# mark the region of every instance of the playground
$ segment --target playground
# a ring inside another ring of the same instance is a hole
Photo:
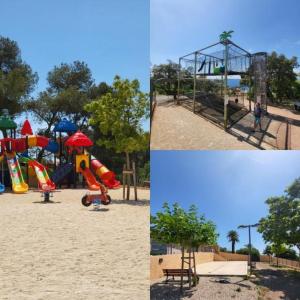
[[[230,34],[224,31],[218,42],[180,57],[177,65],[172,67],[178,78],[154,78],[152,84],[152,114],[151,149],[238,149],[295,150],[300,149],[299,135],[300,131],[300,114],[296,109],[296,105],[287,107],[273,106],[268,95],[268,56],[266,52],[250,53],[229,39]],[[173,87],[172,98],[162,93],[166,87]],[[254,129],[254,115],[257,111],[259,105],[259,118],[255,121],[259,127]]]
[[[0,274],[1,278],[0,291],[2,299],[113,299],[117,298],[128,299],[146,299],[149,289],[148,276],[149,244],[144,242],[149,238],[148,222],[150,193],[149,189],[129,187],[129,198],[125,201],[124,192],[115,174],[89,153],[88,149],[93,145],[93,141],[76,127],[70,120],[62,119],[53,127],[52,138],[34,134],[28,118],[17,132],[17,125],[5,109],[0,119],[0,130],[3,136],[0,140],[0,201],[1,251]],[[37,149],[44,150],[45,155],[39,160]]]
[[[76,188],[79,184],[83,187],[87,186],[88,190],[98,192],[102,204],[109,204],[111,200],[106,189],[114,189],[120,187],[120,182],[115,178],[115,174],[109,170],[98,160],[87,152],[87,148],[93,145],[93,142],[83,133],[78,130],[76,125],[64,118],[54,126],[54,140],[43,136],[33,134],[30,122],[26,119],[20,132],[20,137],[16,138],[16,131],[17,125],[10,117],[7,110],[3,110],[3,116],[0,117],[0,127],[3,137],[0,141],[0,151],[1,173],[0,193],[4,192],[8,186],[14,193],[21,194],[28,192],[29,188],[29,184],[37,187],[40,192],[44,195],[45,201],[49,201],[50,193],[58,187],[66,186]],[[48,163],[47,167],[30,156],[30,150],[36,147],[42,148],[50,154],[47,157]],[[82,205],[89,206],[92,202],[87,202],[86,198],[82,198]],[[47,174],[50,169],[51,175]]]
[[[194,149],[218,149],[247,150],[264,149],[269,150],[278,149],[282,150],[287,149],[295,150],[300,149],[300,142],[299,138],[300,132],[300,114],[286,109],[268,106],[269,115],[262,118],[262,132],[251,132],[253,124],[253,116],[250,112],[233,125],[229,130],[225,131],[210,120],[187,109],[184,106],[175,104],[173,100],[166,96],[157,96],[157,102],[153,116],[151,131],[151,149],[155,150]]]
[[[150,193],[148,189],[138,189],[139,200],[122,200],[122,189],[111,190],[110,195],[113,200],[111,205],[102,207],[98,210],[82,206],[80,198],[86,193],[86,189],[64,189],[55,192],[52,204],[45,204],[41,195],[37,190],[31,190],[25,194],[17,195],[7,192],[0,196],[0,220],[1,229],[0,242],[2,246],[0,252],[1,257],[0,268],[1,281],[0,286],[1,299],[102,299],[147,299],[149,291],[149,243],[145,242],[149,239],[149,201]]]

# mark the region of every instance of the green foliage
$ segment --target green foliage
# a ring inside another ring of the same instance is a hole
[[[227,237],[230,243],[231,241],[232,245],[232,253],[235,253],[235,243],[239,242],[239,236],[237,232],[238,231],[233,230],[230,230],[227,235]]]
[[[260,261],[260,254],[259,250],[254,247],[251,247],[251,261]],[[249,253],[249,245],[245,245],[245,247],[237,250],[236,253],[239,254],[248,255]]]
[[[268,255],[272,255],[273,253],[271,245],[267,245],[263,252],[263,254]]]
[[[66,116],[80,127],[82,121],[87,114],[82,107],[90,101],[89,97],[89,93],[92,87],[93,80],[91,76],[91,72],[87,65],[83,62],[75,61],[70,64],[62,64],[59,66],[55,66],[52,71],[49,72],[47,78],[49,87],[46,90],[40,93],[37,99],[26,102],[26,108],[34,113],[38,120],[38,121],[47,123],[48,129],[62,117]]]
[[[225,247],[221,247],[218,249],[222,252],[228,252],[227,248]]]
[[[294,69],[299,66],[296,57],[292,57],[290,60],[283,55],[279,55],[275,52],[272,52],[268,57],[267,63],[267,67],[268,79],[267,79],[269,94],[268,92],[268,96],[275,101],[281,102],[285,99],[291,99],[296,96],[297,92],[297,87],[295,91],[296,80],[297,78]]]
[[[171,95],[176,99],[178,84],[178,75],[179,65],[176,63],[169,60],[167,64],[154,65],[152,69],[152,74],[151,78],[153,82],[155,91],[156,91],[160,94],[165,95]]]
[[[123,152],[130,153],[137,151],[147,150],[149,146],[149,132],[144,132],[141,125],[143,120],[148,119],[150,110],[149,99],[148,95],[140,91],[140,88],[138,80],[131,81],[127,79],[122,79],[118,76],[116,76],[112,86],[112,90],[98,99],[86,105],[85,108],[91,115],[89,123],[100,131],[103,137],[97,141],[97,145],[102,145],[108,149],[113,149],[119,153]]]
[[[232,33],[234,33],[234,31],[232,30],[228,31],[224,31],[219,35],[219,39],[221,42],[225,42],[227,40],[232,37]]]
[[[299,259],[298,258],[297,254],[295,250],[291,248],[286,248],[278,257],[286,259],[295,260]]]
[[[262,234],[265,241],[273,245],[273,251],[276,255],[280,255],[284,250],[282,245],[296,246],[300,252],[300,230],[299,226],[300,222],[300,178],[297,178],[286,190],[285,195],[278,197],[272,197],[266,200],[269,207],[269,213],[267,217],[261,219],[258,231]]]
[[[4,37],[0,36],[0,110],[4,108],[8,109],[11,115],[22,112],[22,102],[28,98],[38,80],[37,74],[32,71],[31,67],[22,60],[21,56],[21,52],[16,42]]]
[[[141,185],[143,185],[144,181],[150,181],[150,161],[147,161],[144,165],[144,166],[139,168],[137,174],[138,172],[138,183]]]
[[[190,249],[193,248],[197,248],[201,245],[216,245],[218,235],[216,232],[216,225],[211,221],[207,221],[203,215],[199,215],[196,207],[192,205],[187,212],[176,203],[175,203],[171,209],[168,204],[164,203],[162,212],[158,212],[155,216],[151,216],[151,238],[156,241],[166,244],[176,244]]]

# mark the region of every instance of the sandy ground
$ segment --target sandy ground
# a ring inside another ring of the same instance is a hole
[[[1,228],[0,241],[0,300],[16,300],[31,299],[37,300],[84,299],[149,299],[149,202],[150,194],[149,190],[138,190],[139,201],[121,201],[122,190],[114,190],[109,193],[113,200],[111,205],[102,207],[101,211],[94,211],[92,207],[85,207],[81,205],[81,198],[87,190],[77,190],[61,190],[56,192],[53,199],[54,203],[45,204],[41,203],[40,193],[31,191],[26,194],[19,195],[7,193],[0,195],[0,224]]]

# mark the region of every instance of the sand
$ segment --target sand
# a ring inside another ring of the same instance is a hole
[[[109,191],[113,201],[111,205],[102,207],[101,211],[94,211],[92,207],[85,207],[81,205],[81,198],[87,190],[70,190],[66,189],[55,192],[53,199],[54,203],[45,204],[41,203],[40,193],[33,191],[20,195],[8,193],[0,194],[0,224],[1,228],[0,241],[0,300],[45,299],[49,300],[72,299],[149,299],[149,205],[150,191],[142,189],[138,191],[139,201],[121,201],[122,190]]]

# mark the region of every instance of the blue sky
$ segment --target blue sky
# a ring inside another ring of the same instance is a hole
[[[40,80],[37,87],[37,91],[43,90],[46,86],[46,78],[48,71],[52,69],[54,65],[58,65],[62,62],[70,63],[76,60],[84,60],[91,69],[96,82],[104,81],[111,83],[116,74],[126,77],[140,79],[143,90],[148,90],[149,82],[149,0],[131,0],[127,1],[117,0],[104,1],[88,0],[83,1],[77,0],[49,0],[45,1],[35,0],[20,1],[16,0],[1,1],[0,34],[17,41],[22,51],[22,58],[31,65],[33,70],[38,72]]]
[[[264,51],[268,52],[275,51],[285,54],[289,57],[294,56],[300,56],[300,36],[299,21],[300,1],[296,0],[205,0],[151,0],[150,15],[150,49],[151,63],[154,64],[164,63],[168,58],[177,62],[179,57],[183,55],[202,48],[218,41],[219,34],[225,30],[235,30],[232,40],[242,47],[251,52],[255,52]]]
[[[117,0],[87,0],[83,1],[77,0],[49,0],[45,1],[35,0],[20,1],[16,0],[5,1],[1,0],[0,35],[7,37],[16,41],[21,49],[23,58],[39,76],[39,82],[33,94],[45,89],[47,85],[46,78],[49,71],[55,66],[63,62],[70,63],[76,60],[81,60],[86,62],[91,70],[96,83],[104,81],[110,84],[116,74],[132,79],[139,79],[142,90],[148,92],[149,88],[149,0],[131,0],[127,1]],[[148,127],[148,122],[143,126]]]
[[[219,244],[230,249],[230,244],[227,240],[226,236],[229,230],[236,230],[240,224],[255,224],[263,217],[267,215],[268,208],[264,201],[269,197],[283,194],[285,188],[293,182],[300,174],[299,168],[295,167],[300,165],[300,151],[151,151],[151,213],[154,214],[161,209],[164,202],[172,203],[177,202],[186,209],[192,204],[196,204],[200,212],[205,214],[206,218],[214,221],[220,234]],[[262,251],[266,247],[260,234],[252,229],[253,245]],[[237,244],[237,248],[243,247],[248,241],[247,230],[238,230],[241,242]]]

